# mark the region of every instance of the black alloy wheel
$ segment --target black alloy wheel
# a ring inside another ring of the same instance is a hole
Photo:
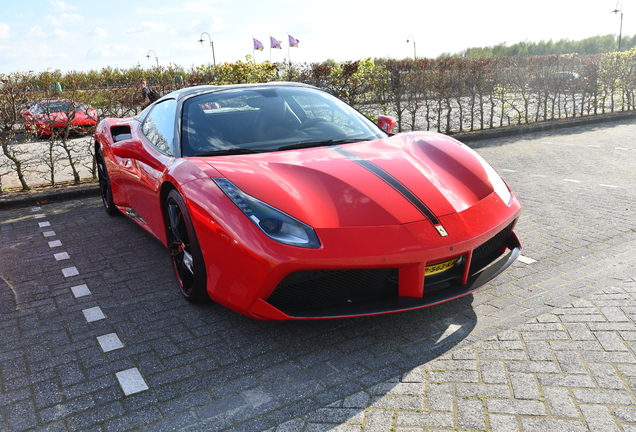
[[[115,205],[113,199],[111,186],[101,148],[97,148],[95,153],[98,175],[100,189],[100,193],[105,210],[107,214],[114,216],[119,214],[119,209]]]
[[[167,238],[169,250],[172,258],[173,268],[181,289],[182,295],[189,301],[193,303],[202,303],[210,300],[206,288],[206,273],[203,258],[188,211],[182,196],[175,190],[171,190],[168,195],[165,204]]]

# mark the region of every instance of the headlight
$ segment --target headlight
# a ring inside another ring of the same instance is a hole
[[[320,243],[312,227],[253,197],[242,191],[231,182],[225,178],[211,178],[217,185],[257,227],[269,237],[278,242],[289,245],[310,248],[320,248]]]

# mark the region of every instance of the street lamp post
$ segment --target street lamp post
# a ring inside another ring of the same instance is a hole
[[[200,42],[202,45],[204,41],[203,36],[203,35],[207,35],[209,39],[213,57],[213,63],[215,67],[216,65],[214,47],[214,45],[210,35],[206,32],[203,32],[200,37],[200,40],[197,42]]]
[[[620,17],[621,17],[619,34],[618,49],[619,53],[621,51],[621,47],[622,29],[623,13],[622,8],[622,4],[621,2],[617,2],[615,8],[616,9],[610,12],[616,14],[620,12]],[[619,10],[619,6],[620,4],[620,8]]]
[[[407,37],[407,38],[406,42],[409,43],[411,39],[413,42],[413,46],[414,53],[413,57],[415,62],[416,60],[416,43],[413,35],[411,34],[410,33]]]
[[[147,57],[150,61],[150,53],[152,52],[154,56],[156,61],[157,67],[159,67],[158,58],[154,50],[149,50],[147,54]]]

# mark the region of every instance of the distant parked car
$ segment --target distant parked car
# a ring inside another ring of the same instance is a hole
[[[533,87],[537,87],[548,88],[552,90],[566,90],[573,89],[577,87],[587,79],[574,72],[570,71],[560,71],[558,72],[552,72],[541,76],[531,77],[529,84]]]
[[[26,130],[39,136],[49,136],[55,133],[74,132],[90,132],[95,129],[97,122],[97,114],[94,108],[89,105],[84,104],[68,99],[40,99],[27,108],[22,110],[20,114]]]

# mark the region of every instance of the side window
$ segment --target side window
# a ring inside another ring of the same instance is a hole
[[[177,106],[176,100],[169,99],[154,106],[149,114],[144,121],[142,127],[142,132],[151,143],[161,151],[167,154],[172,155],[173,142],[174,138],[175,118],[175,114]]]

